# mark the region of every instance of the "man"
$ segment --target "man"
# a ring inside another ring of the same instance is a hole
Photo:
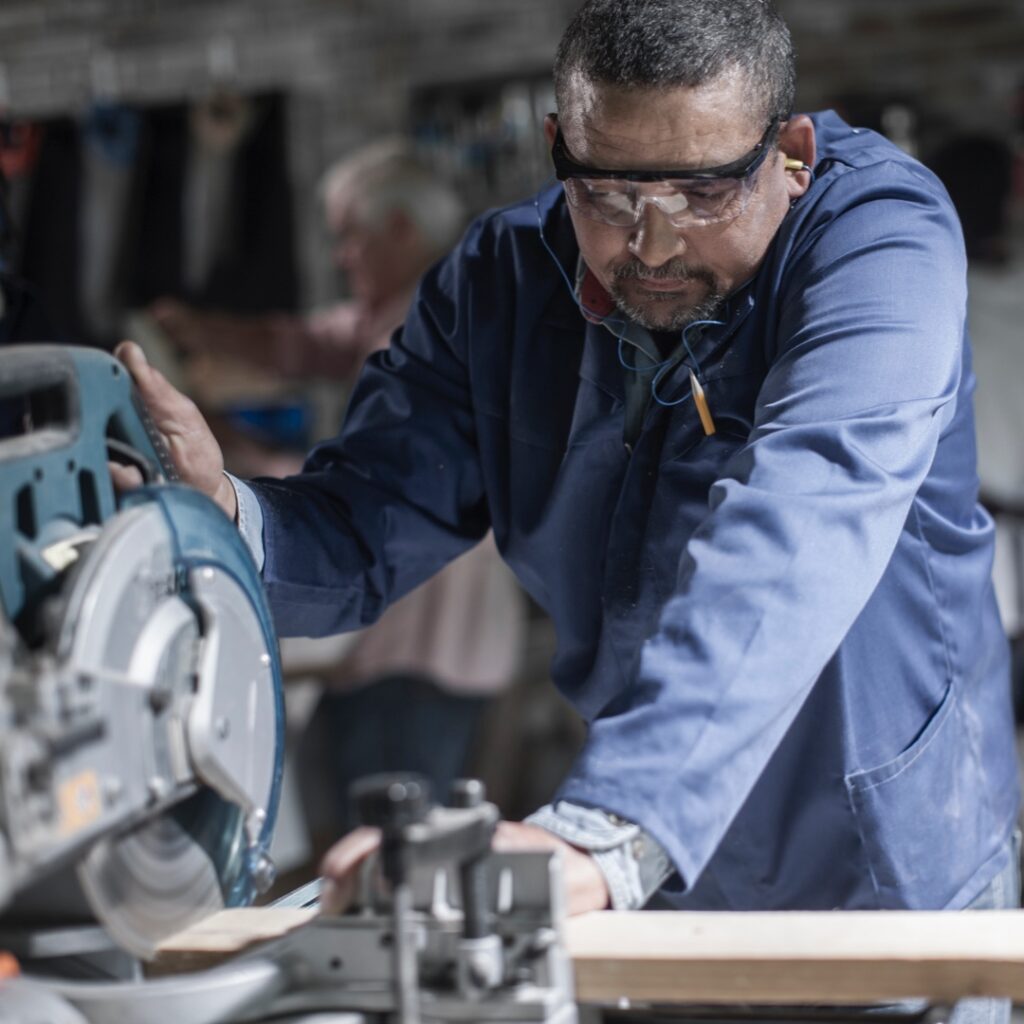
[[[571,910],[646,904],[690,908],[959,907],[1014,899],[1013,829],[1017,798],[1006,652],[989,580],[992,522],[977,506],[962,243],[948,198],[928,171],[877,135],[850,128],[833,115],[792,116],[793,60],[787,29],[764,0],[588,0],[565,32],[555,63],[558,115],[545,123],[561,185],[477,222],[451,257],[425,277],[401,335],[364,370],[342,437],[314,452],[301,479],[234,487],[187,411],[124,352],[186,470],[248,532],[262,516],[263,574],[280,629],[338,630],[366,618],[493,526],[500,551],[554,621],[560,639],[552,676],[589,724],[588,743],[552,806],[499,832],[498,843],[563,845]],[[357,832],[326,858],[338,899],[371,836]]]
[[[453,780],[464,772],[487,699],[509,685],[518,666],[525,616],[521,594],[489,537],[391,606],[356,638],[341,660],[316,670],[327,686],[297,752],[303,775],[332,785],[327,801],[304,785],[306,808],[318,850],[353,823],[348,798],[349,785],[362,775],[387,771],[415,771],[428,777],[437,796],[445,800]],[[243,316],[197,310],[168,299],[156,304],[153,314],[178,348],[201,356],[221,352],[288,377],[324,376],[351,385],[369,354],[387,346],[392,331],[402,323],[420,275],[454,245],[465,224],[464,209],[453,187],[418,159],[408,142],[385,138],[336,161],[325,174],[322,190],[326,223],[334,241],[334,261],[345,276],[352,298],[309,316]]]
[[[223,352],[287,377],[324,375],[343,380],[354,376],[370,353],[386,345],[393,330],[404,318],[420,276],[454,245],[465,224],[463,207],[454,189],[418,160],[411,148],[402,139],[383,139],[335,162],[324,176],[322,190],[326,224],[333,240],[333,260],[346,279],[351,299],[306,317],[285,315],[243,316],[198,310],[170,298],[155,303],[151,312],[176,347],[187,353]]]

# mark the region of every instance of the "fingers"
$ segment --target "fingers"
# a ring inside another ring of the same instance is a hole
[[[320,872],[325,877],[320,899],[321,912],[325,914],[338,914],[344,912],[352,902],[357,892],[359,868],[365,860],[380,847],[380,830],[372,828],[361,827],[348,834],[328,850],[321,863]]]
[[[568,845],[552,833],[538,827],[520,822],[504,821],[498,823],[492,842],[492,849],[502,852],[529,849],[559,849]]]
[[[603,873],[590,853],[574,846],[550,832],[537,826],[519,822],[501,821],[498,826],[492,844],[494,850],[507,851],[531,849],[556,849],[562,851],[562,867],[568,914],[573,915],[607,908],[610,904],[610,893]]]
[[[141,471],[137,467],[108,462],[108,467],[115,491],[120,494],[142,486],[144,482]]]
[[[167,435],[178,434],[190,429],[194,430],[204,422],[194,403],[170,384],[161,372],[150,366],[141,347],[130,341],[123,341],[114,350],[114,354],[127,368],[157,428]]]
[[[134,365],[139,363],[146,364],[147,360],[141,347],[131,340],[123,340],[113,349],[113,355],[131,371]]]
[[[138,383],[139,378],[145,375],[149,367],[145,354],[141,347],[133,341],[126,340],[119,343],[114,349],[113,354],[128,370],[133,379]]]
[[[491,846],[496,852],[535,849],[561,851],[568,914],[573,915],[606,908],[610,905],[610,894],[603,874],[592,856],[540,827],[519,822],[502,821],[498,824]],[[324,857],[319,869],[324,879],[320,900],[321,913],[340,914],[350,906],[357,892],[360,865],[380,846],[380,831],[376,829],[362,827],[351,832],[333,846]]]
[[[141,348],[133,342],[125,341],[116,347],[114,354],[128,370],[156,428],[164,438],[181,481],[194,487],[215,500],[231,519],[235,513],[235,492],[223,476],[224,462],[220,448],[204,418],[192,400],[174,388],[160,372],[149,365]]]

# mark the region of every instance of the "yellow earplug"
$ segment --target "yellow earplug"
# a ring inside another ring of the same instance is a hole
[[[784,169],[788,171],[800,171],[809,169],[803,161],[789,157],[782,153],[784,160]]]

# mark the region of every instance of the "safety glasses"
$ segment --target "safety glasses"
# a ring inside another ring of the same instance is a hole
[[[756,173],[770,151],[780,123],[779,118],[773,118],[755,147],[737,160],[717,167],[685,170],[610,170],[593,168],[579,163],[569,153],[559,127],[551,149],[557,179],[562,181],[568,201],[581,215],[616,227],[632,227],[638,223],[647,204],[657,207],[675,227],[691,227],[731,221],[745,211],[756,182]]]

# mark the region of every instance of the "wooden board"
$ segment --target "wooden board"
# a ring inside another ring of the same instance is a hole
[[[655,1002],[684,1004],[745,1003],[856,1003],[920,997],[943,1003],[974,995],[1007,996],[1024,1003],[1024,911],[959,912],[837,912],[715,913],[675,912],[594,913],[568,920],[565,939],[574,963],[577,997],[581,1003]],[[254,908],[222,911],[164,943],[156,960],[160,972],[208,966],[257,943],[288,933],[316,915],[313,909]]]
[[[225,909],[210,916],[171,937],[160,944],[155,958],[147,968],[147,975],[159,975],[173,972],[190,971],[208,968],[259,943],[284,936],[317,916],[318,910],[314,908],[249,907]]]
[[[697,913],[677,912],[595,913],[568,920],[566,941],[573,957],[578,999],[582,1002],[613,1003],[620,999],[677,1003],[755,1002],[760,1003],[852,1003],[916,997],[946,1002],[973,995],[1009,996],[1024,1002],[1024,911],[962,912],[853,912]]]

